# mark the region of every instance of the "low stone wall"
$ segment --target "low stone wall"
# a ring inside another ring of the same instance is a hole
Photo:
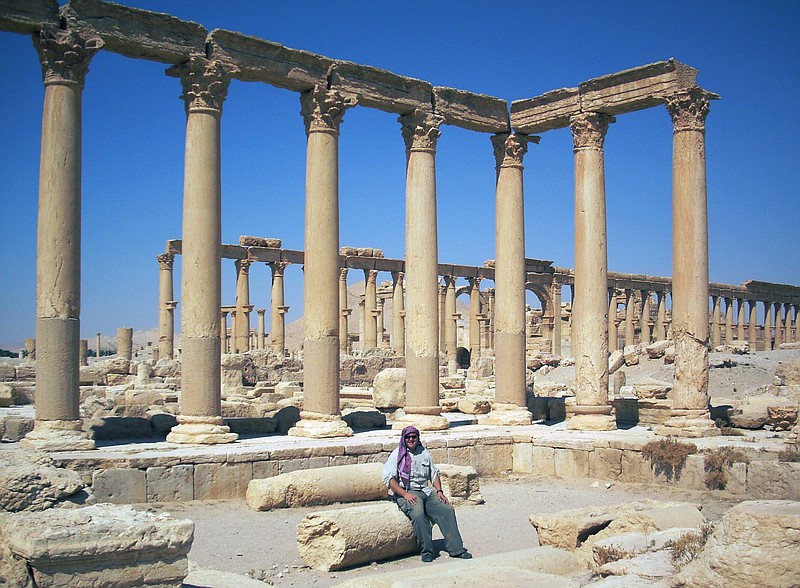
[[[234,445],[203,448],[171,448],[134,453],[102,450],[77,454],[57,454],[53,456],[56,464],[78,471],[100,502],[132,503],[244,498],[250,480],[269,478],[285,472],[361,463],[384,462],[397,442],[388,436],[380,440],[350,438],[316,443],[304,446],[266,448],[262,445]],[[474,467],[479,476],[494,476],[512,472],[567,478],[591,478],[611,481],[665,484],[687,489],[706,490],[703,453],[689,456],[679,474],[670,477],[655,470],[642,456],[642,446],[653,438],[653,433],[613,432],[602,435],[582,435],[566,431],[548,431],[546,436],[527,430],[518,432],[490,433],[479,431],[426,435],[426,444],[436,463]],[[800,463],[778,462],[776,449],[764,452],[762,445],[731,441],[750,456],[750,464],[736,463],[729,467],[726,491],[741,498],[756,499],[760,498],[800,500]],[[701,451],[726,444],[727,440],[694,440]]]

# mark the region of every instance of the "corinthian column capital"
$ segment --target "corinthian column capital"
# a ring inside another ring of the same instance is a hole
[[[570,117],[570,127],[573,137],[574,151],[589,149],[601,151],[603,148],[604,140],[609,124],[616,122],[614,117],[603,113],[593,112],[581,113]]]
[[[34,35],[34,44],[39,55],[43,73],[43,80],[45,85],[58,84],[66,85],[73,84],[82,89],[91,59],[94,55],[104,44],[101,38],[96,36],[85,37],[74,31],[43,29],[38,36]]]
[[[665,105],[673,123],[673,132],[692,130],[704,132],[705,128],[705,119],[710,109],[710,101],[718,97],[717,95],[706,91],[699,87],[695,87],[672,95],[665,98]]]
[[[184,92],[181,97],[184,101],[187,114],[191,112],[205,112],[215,114],[221,114],[222,105],[226,97],[231,78],[235,70],[235,66],[225,61],[217,59],[209,59],[198,53],[193,53],[185,63],[171,67],[166,71],[167,75],[179,78]]]
[[[285,269],[289,264],[289,262],[283,261],[277,261],[268,263],[272,271],[273,277],[283,277]]]
[[[324,132],[338,135],[345,111],[358,103],[355,97],[342,95],[338,90],[327,90],[323,86],[317,85],[311,90],[300,95],[301,106],[301,114],[304,119],[307,134],[314,132]]]
[[[164,253],[157,256],[157,261],[158,259],[160,269],[165,270],[171,270],[173,267],[174,258],[174,254],[168,253]]]
[[[400,116],[398,120],[401,124],[401,132],[406,145],[407,152],[416,151],[424,151],[435,152],[438,138],[441,134],[439,128],[445,118],[432,112],[420,109],[415,109],[412,113]]]
[[[523,168],[522,161],[527,151],[529,141],[535,144],[539,142],[541,137],[516,134],[504,133],[499,133],[491,136],[491,141],[493,146],[497,169],[504,168]]]
[[[238,259],[235,263],[238,272],[245,274],[249,274],[249,269],[254,260],[248,259]]]
[[[365,276],[366,278],[368,283],[372,284],[376,284],[379,271],[377,270],[365,270]]]

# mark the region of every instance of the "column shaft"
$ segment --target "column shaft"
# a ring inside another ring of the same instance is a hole
[[[446,286],[444,319],[445,333],[445,351],[447,358],[448,371],[450,375],[455,375],[457,368],[457,324],[455,318],[456,311],[455,276],[443,276]]]
[[[554,319],[552,334],[552,343],[551,347],[553,355],[561,355],[562,324],[561,315],[562,311],[561,302],[561,284],[553,282],[551,288],[552,296],[551,296],[553,307]]]
[[[392,331],[391,342],[392,348],[395,354],[400,356],[405,355],[405,300],[403,284],[404,276],[402,272],[392,272],[393,282],[392,315]]]
[[[575,258],[574,281],[575,296],[572,315],[572,346],[576,364],[575,390],[577,403],[575,416],[568,422],[568,427],[576,429],[610,430],[616,427],[608,400],[608,298],[606,215],[603,143],[608,125],[614,118],[596,112],[572,116],[570,122],[574,144],[575,190]]]
[[[649,322],[650,320],[650,291],[646,290],[641,290],[642,300],[640,320],[640,341],[642,345],[648,345],[651,341],[651,334]]]
[[[633,345],[635,342],[635,314],[633,290],[627,288],[625,292],[626,299],[625,304],[625,346]]]
[[[339,336],[340,354],[349,354],[349,338],[348,317],[350,313],[348,306],[347,279],[348,268],[340,268],[339,273],[339,306],[340,310],[339,325]]]
[[[364,334],[362,346],[362,352],[377,348],[377,276],[378,272],[374,270],[364,270],[365,280],[364,309]]]
[[[272,272],[271,299],[271,347],[276,354],[283,356],[285,348],[285,314],[288,309],[284,304],[284,271],[288,264],[285,262],[274,262],[269,264]]]
[[[158,256],[159,268],[159,359],[173,359],[174,355],[174,310],[177,303],[174,300],[173,271],[174,255],[170,253],[165,253]]]
[[[480,284],[481,278],[477,277],[469,278],[470,290],[470,312],[469,333],[470,355],[470,367],[477,367],[480,357],[481,342],[480,331],[480,327],[478,318],[481,313],[481,301]]]
[[[234,327],[236,352],[243,353],[250,350],[250,317],[249,272],[251,261],[246,259],[238,259],[235,263],[237,273],[236,298],[236,319]]]
[[[676,351],[672,417],[656,433],[669,435],[696,436],[714,435],[719,433],[708,413],[708,307],[709,296],[708,273],[708,237],[704,123],[711,95],[699,89],[693,89],[667,98],[667,108],[673,120],[673,281],[672,330]]]
[[[609,305],[608,316],[608,329],[609,353],[618,349],[618,333],[616,321],[618,300],[617,302],[616,288],[608,288]]]

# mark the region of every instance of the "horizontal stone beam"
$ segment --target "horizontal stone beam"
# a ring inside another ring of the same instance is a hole
[[[45,25],[59,27],[59,7],[56,0],[0,0],[0,30],[18,33],[27,34],[39,31]]]
[[[639,67],[592,79],[582,83],[576,88],[565,88],[551,91],[536,97],[512,102],[511,109],[511,126],[519,133],[537,133],[569,126],[569,117],[582,112],[601,112],[611,115],[616,115],[643,109],[662,104],[667,96],[696,86],[697,70],[673,59]]]
[[[330,83],[332,87],[357,96],[359,105],[397,114],[407,114],[418,108],[431,109],[433,85],[422,80],[402,76],[376,67],[366,66],[347,61],[336,61],[330,77]]]
[[[234,63],[239,70],[233,76],[244,81],[260,81],[278,87],[300,92],[308,91],[318,84],[327,84],[328,72],[334,63],[332,59],[306,51],[286,47],[280,44],[237,32],[220,29],[215,29],[210,33],[209,38],[215,53],[222,53]]]
[[[101,37],[104,42],[104,49],[130,57],[174,64],[184,62],[191,52],[205,52],[207,29],[196,23],[182,20],[167,14],[148,11],[97,0],[72,0],[66,5],[65,14],[68,25],[72,29],[91,32]]]
[[[452,88],[436,86],[433,90],[434,98],[434,111],[444,117],[444,123],[474,131],[492,133],[505,133],[510,131],[508,105],[507,101],[492,96],[473,93]]]

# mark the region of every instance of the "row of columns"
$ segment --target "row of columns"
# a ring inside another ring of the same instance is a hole
[[[766,350],[777,348],[783,343],[791,343],[800,341],[800,305],[795,304],[754,300],[720,296],[712,296],[711,337],[712,349],[724,343],[731,344],[734,340],[747,341],[752,350],[759,348],[759,333],[761,336],[761,349]],[[760,326],[757,319],[757,307],[759,303],[763,305],[764,320]],[[722,305],[723,299],[725,304],[724,320],[722,316]],[[736,319],[734,322],[734,309],[736,313]]]
[[[24,440],[33,446],[81,449],[95,446],[81,431],[78,401],[80,262],[80,144],[81,92],[90,57],[103,45],[99,38],[85,39],[70,31],[44,32],[36,41],[45,75],[37,262],[37,327],[38,351],[36,427]],[[238,438],[222,422],[220,402],[221,238],[220,118],[232,71],[227,62],[193,53],[184,64],[171,67],[167,73],[180,79],[187,117],[183,208],[182,333],[182,396],[178,422],[166,439],[178,443],[228,443]],[[339,413],[340,300],[339,294],[338,139],[344,112],[357,101],[320,85],[301,95],[301,109],[307,132],[304,309],[304,411],[290,435],[321,437],[352,435]],[[710,95],[697,88],[666,99],[673,122],[673,333],[677,349],[673,416],[663,429],[668,432],[706,434],[715,428],[708,415],[708,276],[704,125]],[[438,264],[435,156],[442,116],[419,108],[399,118],[406,147],[406,298],[405,303],[406,415],[393,426],[412,424],[427,430],[448,428],[439,406],[438,357]],[[603,139],[612,117],[601,113],[582,113],[571,118],[575,158],[575,296],[573,314],[577,407],[570,429],[613,429],[608,400],[608,304]],[[528,142],[537,140],[516,133],[493,136],[497,161],[496,297],[494,339],[496,354],[496,402],[489,422],[520,424],[531,422],[525,407],[524,203],[521,161]],[[249,307],[241,290],[236,307]]]

